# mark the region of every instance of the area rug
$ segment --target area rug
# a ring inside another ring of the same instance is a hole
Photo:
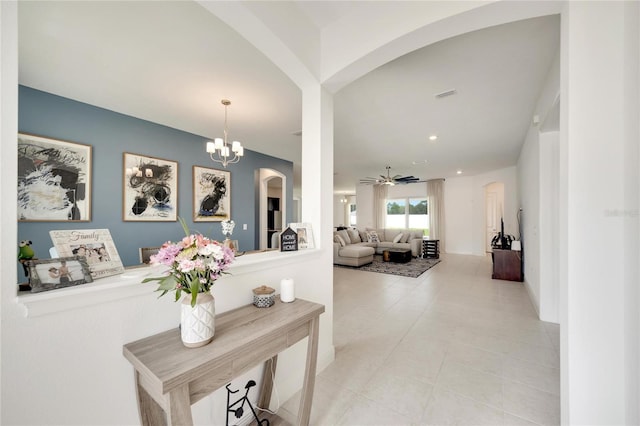
[[[333,266],[372,272],[374,272],[416,278],[440,262],[440,259],[426,259],[416,258],[407,263],[384,262],[381,255],[375,255],[372,263],[359,267],[355,267],[340,265],[335,265]]]

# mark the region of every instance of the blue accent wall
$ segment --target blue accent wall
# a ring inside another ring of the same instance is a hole
[[[50,258],[48,251],[52,244],[48,231],[58,229],[109,229],[124,266],[139,264],[138,248],[160,246],[164,241],[182,238],[184,234],[178,222],[126,222],[122,221],[123,152],[152,156],[178,162],[178,215],[186,220],[191,229],[218,240],[224,239],[219,222],[193,222],[192,165],[224,170],[220,164],[212,162],[205,150],[207,138],[26,87],[19,86],[19,132],[92,145],[93,150],[92,217],[91,222],[18,222],[18,240],[31,240],[37,257],[43,259]],[[241,250],[256,249],[259,243],[256,239],[256,203],[254,175],[258,168],[271,168],[286,175],[287,217],[292,218],[293,166],[291,162],[245,149],[245,156],[240,162],[226,167],[231,174],[231,216],[236,225],[232,238],[237,239]],[[25,279],[19,267],[20,280]],[[247,230],[242,229],[243,224],[249,225]]]

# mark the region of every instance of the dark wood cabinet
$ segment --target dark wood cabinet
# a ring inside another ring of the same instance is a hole
[[[493,271],[492,278],[495,279],[523,282],[523,269],[522,252],[520,251],[496,249],[493,249],[492,257],[493,259]]]

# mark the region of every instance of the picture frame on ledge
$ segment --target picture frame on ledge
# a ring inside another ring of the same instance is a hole
[[[53,230],[49,232],[51,238],[58,255],[62,257],[75,256],[80,256],[85,258],[92,278],[97,279],[119,274],[124,273],[124,267],[108,229],[84,229],[82,230]]]
[[[231,173],[227,171],[193,165],[193,222],[221,222],[231,219]]]
[[[154,157],[124,152],[123,157],[123,221],[177,221],[178,213],[178,162]]]
[[[22,222],[91,222],[92,146],[78,143],[24,133],[18,133],[18,220]]]
[[[289,227],[297,233],[298,237],[298,249],[311,249],[315,248],[315,245],[313,231],[311,223],[290,223]]]
[[[52,259],[32,260],[28,262],[29,274],[29,282],[32,293],[40,292],[89,283],[93,281],[89,268],[85,258],[80,256],[71,256]]]

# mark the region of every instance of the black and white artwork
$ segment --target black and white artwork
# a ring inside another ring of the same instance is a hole
[[[18,139],[18,221],[50,221],[54,222],[71,221],[83,222],[91,220],[91,180],[92,146],[27,134],[19,133]]]
[[[123,204],[123,221],[176,221],[177,217],[178,163],[173,161],[152,157],[128,153],[123,153],[124,173]]]
[[[231,194],[230,185],[230,172],[197,166],[193,166],[193,191],[194,195],[193,200],[193,218],[194,222],[220,222],[230,219]]]

